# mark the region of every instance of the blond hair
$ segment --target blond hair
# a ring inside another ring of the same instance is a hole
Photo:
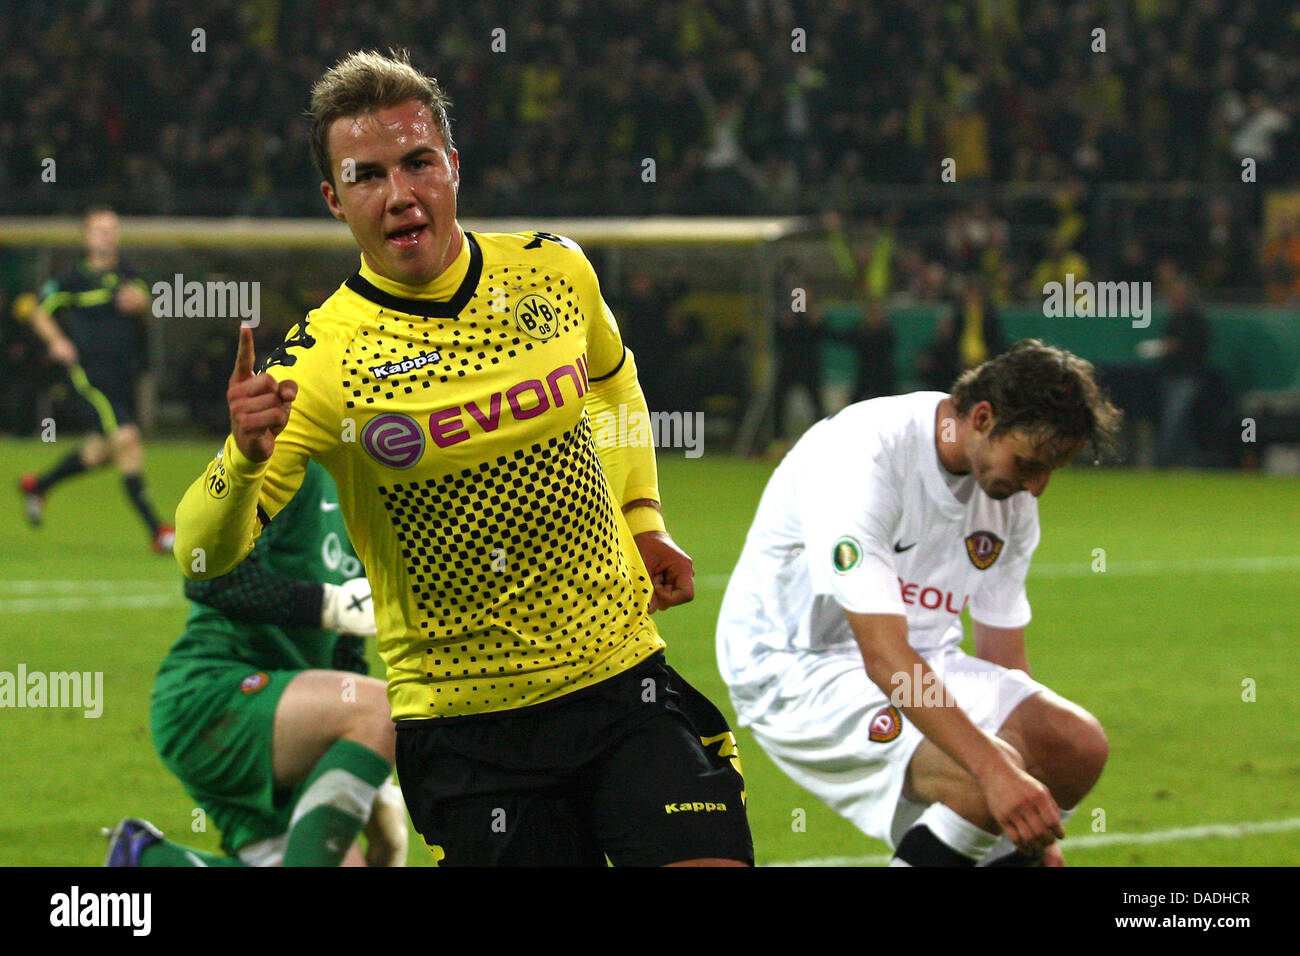
[[[410,64],[408,51],[391,49],[389,57],[374,51],[354,51],[327,71],[313,87],[308,115],[312,122],[310,143],[313,160],[324,179],[334,185],[334,172],[328,150],[327,136],[331,123],[340,118],[360,116],[414,100],[427,107],[437,123],[448,154],[453,147],[448,110],[451,101],[436,80],[421,73]]]

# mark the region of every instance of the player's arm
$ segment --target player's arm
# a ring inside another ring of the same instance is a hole
[[[597,292],[599,315],[590,322],[587,355],[589,386],[585,401],[596,439],[597,451],[603,470],[618,503],[628,513],[634,503],[650,502],[641,506],[656,513],[659,500],[655,451],[651,433],[648,407],[639,382],[633,353],[624,346],[611,311]],[[662,520],[648,515],[640,515],[649,528],[663,529]],[[626,434],[601,425],[626,422]]]
[[[907,642],[908,627],[906,616],[889,614],[862,614],[846,612],[851,627],[862,654],[868,676],[916,726],[930,740],[978,779],[995,772],[1006,760],[988,735],[974,725],[964,711],[955,706],[917,706],[923,688],[929,690],[929,700],[950,701],[946,693],[937,693],[942,685],[932,668]],[[919,673],[921,686],[914,685]]]
[[[225,575],[207,580],[186,580],[183,587],[186,598],[207,605],[235,621],[283,626],[320,626],[324,589],[321,583],[293,579],[271,570],[254,553]]]
[[[590,285],[583,294],[595,300],[598,314],[589,322],[587,359],[589,379],[586,406],[596,437],[597,453],[615,500],[623,511],[655,590],[649,604],[650,612],[688,602],[694,598],[694,568],[690,557],[676,545],[666,530],[657,485],[657,468],[648,407],[638,380],[634,356],[622,343],[614,316],[601,295],[593,272],[589,271]],[[618,428],[601,428],[604,422],[627,423],[627,433],[621,433]]]
[[[634,532],[665,529],[659,509],[659,491],[657,487],[657,467],[647,405],[638,381],[634,358],[630,350],[624,349],[613,371],[603,376],[592,375],[586,405],[595,433],[598,458],[617,502],[628,516]],[[606,422],[620,422],[625,420],[627,424],[627,434],[618,434],[617,429],[600,427]]]
[[[204,579],[226,574],[251,551],[262,528],[287,504],[302,482],[309,456],[323,448],[331,433],[325,422],[329,418],[328,399],[317,393],[300,398],[296,381],[277,382],[269,373],[254,374],[254,349],[251,328],[240,329],[239,351],[226,395],[231,414],[231,430],[222,452],[186,492],[177,510],[175,554],[187,578]],[[311,374],[313,353],[328,369],[329,358],[321,345],[316,352],[295,353],[297,378]]]
[[[1026,580],[1033,554],[1041,538],[1036,502],[1031,501],[1017,513],[1015,524],[1000,560],[983,578],[982,584],[972,597],[971,608],[972,634],[976,656],[1009,669],[1018,669],[1030,674],[1025,645],[1025,629],[1032,616],[1026,589]]]
[[[666,530],[657,487],[657,470],[648,409],[638,382],[632,352],[624,349],[620,368],[606,378],[592,381],[587,398],[587,410],[599,435],[601,421],[628,422],[628,435],[618,434],[617,429],[607,429],[618,436],[614,441],[597,441],[597,453],[616,500],[624,513],[642,559],[650,575],[654,591],[649,604],[650,612],[688,602],[694,598],[694,568],[690,557],[678,547]],[[620,415],[620,405],[627,410]]]
[[[972,634],[976,656],[982,659],[1009,669],[1019,669],[1030,675],[1025,646],[1025,631],[1024,627],[1010,628],[1002,628],[986,625],[972,619]]]
[[[63,331],[54,318],[54,313],[66,304],[68,297],[67,293],[58,291],[55,284],[51,283],[44,289],[46,293],[41,301],[31,313],[30,322],[34,331],[47,347],[50,357],[61,364],[68,365],[75,365],[79,358],[76,347]]]
[[[277,435],[285,429],[298,386],[293,382],[278,383],[268,374],[254,375],[254,348],[251,329],[241,326],[236,363],[227,391],[232,427],[220,456],[210,463],[205,473],[189,487],[177,508],[175,554],[187,578],[201,579],[223,575],[251,552],[263,523],[259,514],[259,500]]]
[[[1012,763],[991,736],[980,730],[951,698],[934,671],[908,643],[906,616],[890,614],[862,614],[846,612],[870,678],[932,743],[965,769],[976,781],[995,820],[1018,846],[1046,846],[1052,835],[1063,837],[1057,808],[1046,788]],[[921,700],[941,700],[943,706],[923,705]],[[919,674],[920,686],[914,683]]]
[[[150,302],[150,289],[143,279],[137,276],[131,275],[117,287],[114,297],[115,305],[122,312],[129,315],[142,315],[147,318],[152,318],[152,314],[149,310]]]
[[[256,550],[227,574],[208,580],[185,580],[184,591],[186,597],[215,609],[234,621],[290,627],[296,626],[321,627],[341,633],[365,637],[375,635],[376,628],[370,584],[365,577],[354,578],[340,585],[290,578],[273,570],[260,560]]]

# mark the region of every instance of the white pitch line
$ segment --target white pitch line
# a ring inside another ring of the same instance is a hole
[[[93,610],[120,608],[163,607],[185,604],[184,596],[178,592],[169,594],[125,594],[78,597],[0,599],[0,613],[30,613]]]
[[[100,579],[80,580],[53,579],[29,579],[25,580],[0,580],[0,593],[33,594],[61,593],[74,594],[83,594],[87,592],[110,593],[125,590],[149,589],[174,591],[179,588],[179,583],[174,580],[139,579],[133,580]]]
[[[1260,834],[1300,830],[1300,817],[1280,820],[1206,825],[1143,833],[1090,834],[1066,839],[1061,844],[1063,850],[1074,851],[1106,846],[1140,845],[1212,838],[1235,838]],[[893,858],[888,853],[856,857],[833,857],[796,861],[781,861],[764,864],[775,867],[836,867],[885,865]]]
[[[1029,579],[1053,579],[1092,576],[1156,575],[1174,572],[1185,573],[1237,572],[1242,573],[1262,573],[1300,570],[1300,556],[1277,556],[1273,557],[1248,557],[1213,559],[1175,559],[1108,562],[1106,572],[1093,572],[1091,558],[1071,563],[1047,563],[1030,566]],[[696,577],[696,588],[705,590],[725,588],[729,575],[712,574]]]

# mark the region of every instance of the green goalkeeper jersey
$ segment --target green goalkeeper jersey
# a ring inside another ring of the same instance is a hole
[[[186,592],[199,598],[193,601],[184,633],[174,645],[161,666],[156,694],[181,693],[187,673],[210,663],[245,664],[262,671],[331,668],[337,633],[320,627],[320,589],[310,582],[336,584],[365,573],[347,537],[334,482],[321,466],[309,464],[301,487],[281,513],[266,528],[246,561],[258,564],[240,579],[242,564],[224,578],[202,583],[190,582]],[[222,586],[220,603],[228,613],[202,602],[205,586]],[[282,623],[296,618],[303,623]]]

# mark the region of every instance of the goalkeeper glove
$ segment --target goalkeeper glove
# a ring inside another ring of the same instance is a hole
[[[342,633],[370,637],[375,636],[377,631],[370,583],[364,576],[345,581],[342,585],[323,584],[322,614],[321,627]]]

